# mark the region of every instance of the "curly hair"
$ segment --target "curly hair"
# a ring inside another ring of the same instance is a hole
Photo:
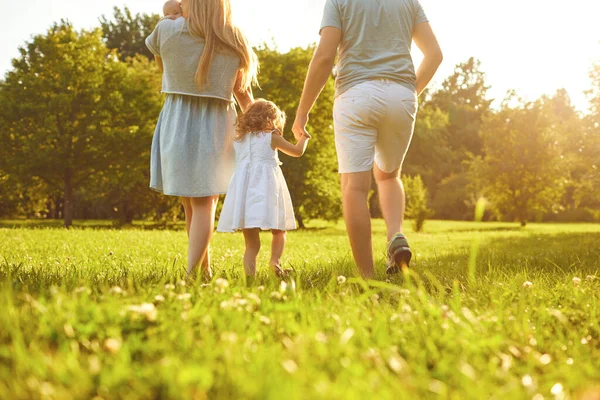
[[[268,131],[277,131],[278,134],[282,135],[286,122],[286,114],[272,102],[264,99],[257,99],[255,102],[245,113],[238,117],[236,128],[237,135],[234,140],[240,141],[248,134],[255,134]]]

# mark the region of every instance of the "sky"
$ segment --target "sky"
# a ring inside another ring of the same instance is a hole
[[[445,59],[432,85],[439,87],[444,79],[453,72],[455,65],[473,56],[482,61],[482,69],[487,75],[488,84],[492,86],[488,97],[501,100],[508,90],[514,90],[527,100],[534,100],[543,94],[552,94],[560,88],[566,88],[576,107],[581,111],[587,110],[588,104],[583,92],[590,87],[589,70],[594,62],[600,62],[600,0],[420,0],[443,49]],[[2,75],[11,68],[11,58],[18,56],[18,48],[36,34],[43,34],[55,20],[68,19],[78,28],[89,28],[97,26],[100,15],[111,15],[114,6],[127,6],[134,12],[157,13],[162,10],[163,0],[9,0],[0,0],[4,13],[11,18],[4,18],[0,46],[0,71]],[[318,31],[325,0],[231,0],[235,21],[246,33],[253,44],[274,43],[283,51],[296,46],[304,46],[318,41]],[[414,55],[416,65],[420,62],[421,56],[415,46]]]

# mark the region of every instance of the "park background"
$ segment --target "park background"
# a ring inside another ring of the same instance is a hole
[[[488,4],[466,0],[453,3],[423,2],[442,45],[446,60],[430,89],[422,96],[414,139],[403,170],[408,193],[408,217],[459,220],[473,220],[475,203],[481,198],[487,199],[484,220],[554,222],[588,222],[600,220],[600,33],[592,19],[599,6],[593,2],[576,1],[567,10],[552,2],[507,2]],[[0,219],[62,219],[68,227],[74,219],[111,220],[122,226],[141,219],[163,227],[183,217],[177,199],[162,196],[148,189],[150,143],[161,105],[160,74],[143,42],[158,20],[159,2],[130,1],[131,7],[145,12],[138,14],[125,7],[110,9],[110,4],[32,1],[30,19],[7,22],[16,33],[3,40],[1,65],[6,71],[0,90]],[[254,94],[277,102],[293,120],[318,30],[323,1],[287,2],[263,0],[258,7],[246,2],[232,1],[234,13],[256,47],[261,63],[260,86]],[[314,135],[306,155],[298,161],[283,157],[283,169],[288,181],[300,227],[313,219],[337,221],[342,215],[332,125],[333,84],[331,78],[311,116],[310,130]],[[370,200],[373,217],[380,217],[375,186]],[[421,54],[414,50],[417,64]],[[289,123],[285,135],[291,137]]]
[[[358,279],[341,215],[340,196],[331,121],[334,80],[330,80],[311,117],[312,140],[306,156],[298,160],[281,157],[302,230],[290,232],[283,263],[294,271],[289,280],[281,281],[268,272],[270,234],[265,233],[255,282],[246,282],[243,271],[244,240],[242,234],[217,234],[211,243],[213,282],[185,281],[187,242],[179,200],[158,195],[148,188],[150,142],[162,103],[159,72],[143,42],[156,23],[163,1],[126,1],[29,0],[6,3],[0,48],[0,299],[0,399],[365,399],[565,399],[598,400],[600,396],[600,42],[598,1],[486,0],[422,1],[444,50],[445,61],[427,93],[422,97],[414,140],[404,170],[411,221],[405,228],[414,255],[408,275],[385,275],[386,235],[382,219],[373,220],[376,280]],[[256,47],[262,67],[256,94],[278,102],[292,120],[317,36],[324,0],[232,0],[235,16]],[[372,215],[379,216],[375,187],[370,199]]]

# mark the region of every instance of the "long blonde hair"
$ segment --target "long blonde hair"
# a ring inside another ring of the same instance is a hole
[[[258,60],[256,55],[243,33],[233,24],[232,20],[230,0],[189,0],[188,28],[191,35],[205,39],[205,45],[196,74],[196,81],[199,87],[207,82],[209,70],[215,52],[223,48],[227,48],[235,52],[240,59],[239,90],[246,91],[250,89],[252,84],[257,84]]]

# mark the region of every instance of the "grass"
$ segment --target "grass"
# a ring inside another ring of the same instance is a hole
[[[523,229],[513,224],[469,223],[430,221],[424,234],[408,233],[415,255],[414,274],[406,280],[380,275],[378,281],[366,283],[355,277],[343,225],[314,224],[312,229],[291,233],[285,259],[296,271],[295,281],[283,286],[268,274],[266,250],[261,256],[262,266],[256,284],[247,288],[242,271],[242,235],[216,235],[213,244],[213,259],[217,278],[209,285],[189,285],[180,281],[184,270],[186,238],[183,230],[115,230],[97,223],[70,230],[4,221],[0,230],[0,398],[13,399],[47,398],[200,399],[232,398],[341,399],[387,398],[516,399],[568,398],[597,399],[600,395],[600,224],[531,225]],[[383,271],[384,238],[382,221],[374,222],[379,270]],[[473,279],[468,279],[473,240],[479,243]],[[265,235],[263,249],[268,250],[269,236]]]

